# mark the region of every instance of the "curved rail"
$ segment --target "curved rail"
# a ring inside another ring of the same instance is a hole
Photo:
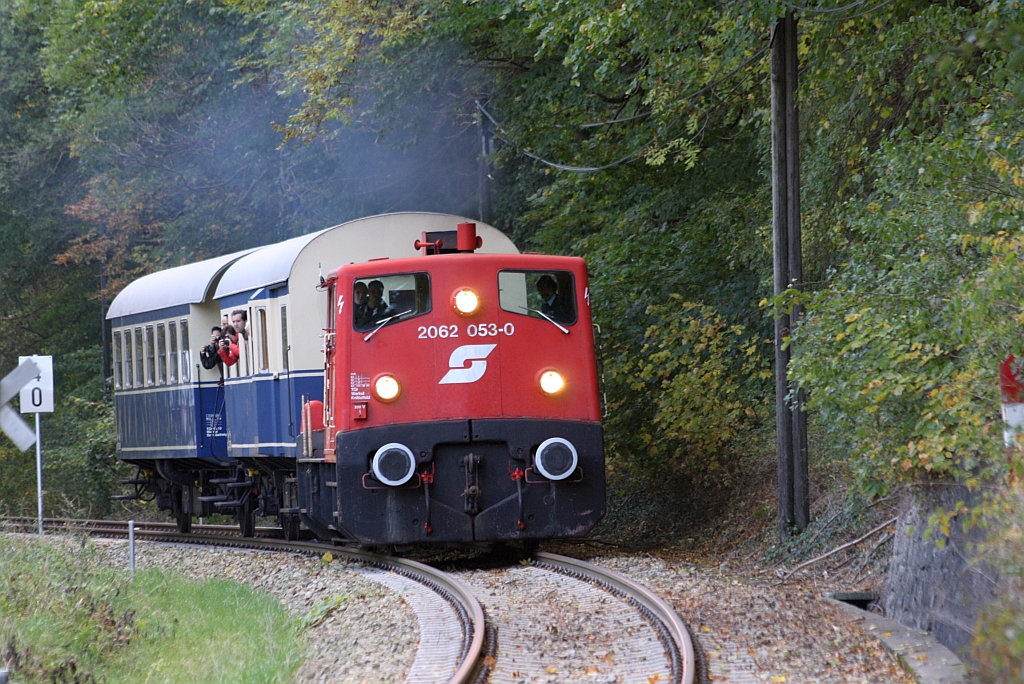
[[[439,594],[452,605],[463,626],[463,641],[459,665],[451,680],[451,684],[468,684],[475,681],[484,656],[485,640],[485,616],[480,602],[466,585],[447,573],[416,561],[377,554],[357,549],[313,542],[293,542],[270,538],[257,539],[203,534],[183,534],[173,531],[174,523],[136,523],[135,537],[150,540],[315,554],[321,555],[328,552],[367,565],[392,571],[425,585]],[[75,529],[98,535],[115,536],[128,536],[128,523],[120,521],[50,519],[50,523],[63,529]],[[18,527],[36,527],[36,519],[5,518],[6,521]],[[236,533],[238,528],[234,526],[210,526],[218,528],[223,527]]]
[[[701,684],[706,678],[706,669],[699,646],[695,646],[687,626],[670,605],[655,593],[643,586],[605,568],[569,557],[543,552],[533,553],[534,564],[601,585],[613,593],[622,596],[639,608],[641,613],[650,621],[662,639],[672,663],[672,680],[674,684]]]

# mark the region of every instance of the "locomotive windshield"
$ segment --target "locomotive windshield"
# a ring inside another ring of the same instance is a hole
[[[362,332],[373,329],[385,321],[391,319],[399,320],[420,315],[430,311],[430,286],[428,273],[405,274],[370,277],[356,280],[353,286],[353,322],[355,330]]]
[[[576,300],[573,274],[568,271],[520,271],[502,270],[498,275],[500,307],[505,311],[538,318],[547,318],[559,323],[572,324],[576,322]]]

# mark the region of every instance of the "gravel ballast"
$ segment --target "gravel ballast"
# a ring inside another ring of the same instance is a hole
[[[692,629],[706,653],[713,683],[912,684],[893,656],[840,609],[821,598],[824,592],[812,583],[782,584],[729,575],[727,570],[649,556],[619,554],[587,559],[651,588],[669,602]],[[337,561],[327,564],[312,556],[141,542],[137,547],[138,567],[165,567],[198,579],[228,578],[275,594],[293,615],[310,623],[309,658],[296,674],[296,683],[429,681],[416,666],[420,620],[394,575]],[[629,633],[643,634],[648,625],[633,621],[613,597],[576,595],[576,585],[591,593],[595,588],[536,568],[519,566],[508,569],[458,573],[485,605],[498,630],[499,650],[492,682],[620,682],[668,680],[656,660],[627,665]],[[94,543],[117,564],[127,568],[127,544],[123,541],[98,540]],[[375,574],[391,583],[392,591],[373,580]]]

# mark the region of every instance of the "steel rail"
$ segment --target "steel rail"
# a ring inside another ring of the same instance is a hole
[[[602,567],[573,558],[544,552],[535,552],[532,557],[535,565],[556,570],[564,574],[595,583],[616,594],[622,596],[639,609],[646,619],[651,622],[666,648],[672,664],[673,684],[701,684],[706,678],[707,670],[699,646],[695,645],[687,626],[671,606],[659,596],[647,588],[629,579]]]
[[[165,528],[174,528],[174,523],[136,523],[136,538],[160,541],[323,555],[329,553],[363,564],[392,571],[426,586],[440,595],[452,606],[462,625],[463,639],[459,664],[449,684],[469,684],[475,681],[484,657],[486,622],[482,606],[468,586],[449,574],[420,562],[330,544],[289,541],[271,538],[249,538],[194,534],[184,534]],[[128,522],[119,521],[51,519],[51,524],[61,525],[64,530],[75,529],[98,535],[128,536]],[[38,520],[25,518],[23,524],[10,517],[3,519],[18,526],[30,524],[34,527]],[[237,532],[237,527],[230,526],[231,530]]]

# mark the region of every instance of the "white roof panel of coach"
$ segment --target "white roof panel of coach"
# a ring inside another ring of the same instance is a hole
[[[240,259],[228,268],[217,287],[215,298],[220,299],[232,295],[287,282],[297,261],[304,250],[319,237],[330,238],[315,247],[316,258],[324,258],[320,263],[321,273],[326,276],[333,269],[350,262],[360,263],[374,258],[388,256],[392,258],[413,257],[421,253],[413,247],[415,240],[424,232],[455,231],[458,223],[469,219],[452,215],[423,212],[402,212],[362,218],[265,247]],[[519,253],[510,239],[498,230],[477,221],[477,230],[483,241],[482,253]],[[314,280],[318,274],[312,272],[311,276]]]
[[[239,260],[226,271],[219,284],[215,295],[216,299],[288,281],[292,266],[299,253],[317,236],[332,229],[326,229],[267,246]]]
[[[233,262],[251,253],[254,249],[250,249],[153,273],[131,282],[116,296],[110,306],[106,318],[111,319],[164,309],[171,307],[206,301],[209,288],[218,275]]]

